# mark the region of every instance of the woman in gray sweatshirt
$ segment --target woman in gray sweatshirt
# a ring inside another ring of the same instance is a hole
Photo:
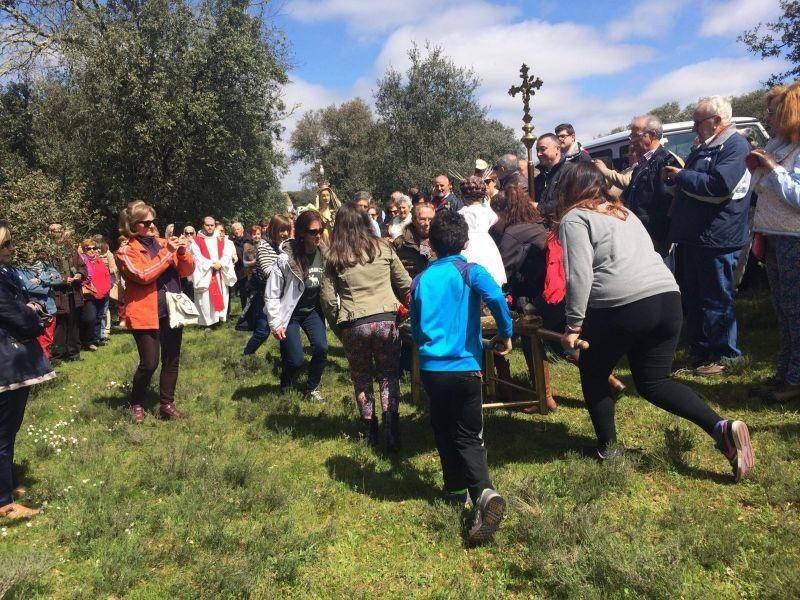
[[[598,440],[595,457],[606,459],[608,446],[616,442],[614,403],[609,390],[608,377],[621,357],[626,354],[638,393],[656,406],[693,422],[705,430],[730,462],[737,481],[751,472],[754,461],[747,425],[741,421],[723,419],[690,388],[671,377],[671,367],[682,323],[682,313],[679,289],[672,274],[655,251],[650,237],[639,219],[608,192],[602,173],[593,163],[578,163],[562,181],[557,207],[559,237],[564,250],[564,267],[566,275],[566,329],[561,341],[564,348],[574,348],[579,338],[589,342],[589,349],[582,351],[579,366],[583,393]]]

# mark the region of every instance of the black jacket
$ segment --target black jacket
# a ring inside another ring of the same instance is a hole
[[[637,164],[633,171],[630,184],[624,191],[622,197],[624,203],[642,222],[653,240],[665,245],[669,230],[669,216],[673,197],[661,179],[661,171],[666,164],[670,163],[675,160],[663,147],[659,146],[650,159],[645,164]]]
[[[34,384],[53,376],[51,365],[46,359],[36,338],[45,331],[38,313],[26,306],[28,297],[17,272],[13,267],[3,265],[0,269],[0,390],[5,391]]]
[[[505,269],[510,292],[515,299],[523,296],[534,298],[540,295],[543,291],[546,269],[546,245],[548,231],[542,223],[519,223],[505,228],[499,243],[498,247]]]
[[[540,173],[536,177],[534,183],[539,213],[545,218],[552,219],[555,215],[557,200],[557,191],[560,182],[570,169],[573,168],[573,163],[568,163],[563,157],[562,160],[547,171],[543,170],[540,166]]]

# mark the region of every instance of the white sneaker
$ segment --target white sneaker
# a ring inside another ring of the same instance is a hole
[[[310,401],[317,403],[323,403],[326,401],[318,388],[307,393],[307,396]]]

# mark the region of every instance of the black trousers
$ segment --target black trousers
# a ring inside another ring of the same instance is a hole
[[[17,433],[21,426],[30,390],[30,386],[0,393],[0,506],[4,506],[12,502],[12,490],[19,485],[13,465],[14,453],[14,447]]]
[[[80,310],[76,309],[73,295],[69,294],[69,312],[56,315],[56,326],[54,332],[54,337],[51,349],[53,358],[70,358],[79,355],[81,349],[80,326]]]
[[[183,329],[170,329],[168,318],[161,318],[159,322],[159,330],[133,330],[133,336],[136,343],[140,361],[133,378],[131,394],[131,405],[142,404],[153,375],[159,364],[159,354],[161,361],[161,369],[159,387],[161,403],[172,403],[177,382]]]
[[[621,357],[626,354],[638,393],[655,406],[695,423],[712,436],[714,426],[722,418],[713,410],[689,387],[671,377],[671,367],[681,328],[682,312],[680,295],[675,291],[650,297],[622,306],[610,308],[588,308],[581,337],[590,343],[589,349],[581,352],[579,364],[583,394],[601,449],[616,441],[615,404],[610,395],[608,377]]]
[[[430,400],[431,421],[443,472],[445,493],[455,493],[468,490],[474,504],[484,489],[493,487],[489,477],[486,449],[483,444],[483,423],[481,378],[476,372],[444,372],[422,371],[421,376],[425,390]]]

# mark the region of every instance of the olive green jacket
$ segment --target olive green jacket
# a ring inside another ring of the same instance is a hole
[[[320,294],[322,308],[328,320],[334,327],[340,324],[382,313],[394,313],[410,291],[411,279],[398,256],[389,243],[382,240],[379,244],[379,250],[372,262],[347,268],[340,272],[335,271],[330,265],[326,266],[325,276],[322,283]]]

